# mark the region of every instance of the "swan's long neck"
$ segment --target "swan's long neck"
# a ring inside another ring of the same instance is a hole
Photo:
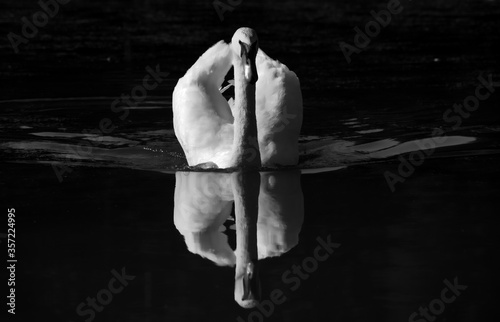
[[[257,132],[255,92],[255,85],[250,83],[245,76],[245,67],[241,60],[235,57],[234,68],[235,94],[235,101],[233,110],[234,122],[233,158],[232,163],[234,167],[243,168],[259,168],[261,165],[260,153],[258,143]]]
[[[231,174],[235,206],[236,234],[236,252],[235,290],[234,294],[236,302],[241,306],[247,308],[253,307],[259,303],[260,299],[260,284],[258,266],[257,231],[258,209],[258,203],[260,184],[260,174],[254,170],[249,172],[236,172]]]

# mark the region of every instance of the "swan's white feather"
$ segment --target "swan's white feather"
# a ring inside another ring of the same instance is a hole
[[[287,66],[276,60],[272,59],[259,49],[256,61],[258,74],[259,78],[256,85],[256,111],[258,130],[259,149],[261,154],[262,164],[267,166],[282,165],[294,165],[298,163],[298,139],[302,123],[302,98],[299,80],[295,73],[289,70]]]
[[[231,67],[232,61],[232,53],[226,42],[222,41],[213,46],[205,52],[177,83],[173,93],[174,131],[185,153],[189,166],[212,161],[220,167],[226,167],[225,163],[229,158],[229,154],[231,150],[233,137],[233,118],[228,103],[219,90],[225,75]]]

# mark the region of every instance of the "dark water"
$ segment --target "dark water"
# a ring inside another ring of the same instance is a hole
[[[15,54],[6,36],[10,31],[22,35],[22,18],[40,10],[36,1],[3,1],[0,6],[0,112],[1,200],[7,226],[7,207],[16,209],[16,317],[1,311],[10,320],[87,321],[258,321],[271,306],[245,311],[234,300],[235,267],[217,266],[213,258],[226,258],[229,264],[236,241],[231,197],[224,179],[207,179],[202,175],[223,178],[229,174],[181,173],[186,164],[172,129],[171,94],[176,82],[204,50],[220,39],[228,41],[237,28],[248,24],[258,31],[262,49],[298,73],[304,97],[304,122],[300,141],[301,157],[298,170],[261,173],[271,185],[260,192],[260,196],[273,196],[264,208],[261,204],[257,229],[259,249],[268,251],[259,262],[262,299],[267,304],[273,290],[282,291],[286,300],[273,308],[268,321],[408,321],[413,312],[434,303],[431,319],[420,315],[413,320],[446,321],[481,321],[495,312],[498,282],[494,272],[499,186],[499,69],[498,54],[500,6],[497,1],[401,1],[403,9],[348,65],[338,42],[353,43],[355,25],[362,29],[371,18],[370,10],[382,11],[388,2],[362,1],[243,1],[220,20],[210,1],[73,1],[61,7],[59,13]],[[119,114],[111,110],[112,102],[142,83],[147,67],[157,67],[168,74],[146,97]],[[95,315],[77,313],[80,304],[99,294],[122,268],[134,278]],[[445,112],[475,93],[481,75],[494,81],[493,91],[467,116],[444,119]],[[292,268],[310,260],[320,243],[318,238],[336,243],[336,250],[303,278],[290,282]],[[198,202],[209,215],[187,212],[184,227],[176,222],[174,199],[176,183],[188,204]],[[455,280],[468,287],[438,314],[442,290]],[[105,117],[115,128],[104,136],[96,130]],[[7,260],[7,239],[0,233],[2,252]],[[188,187],[178,180],[203,176]],[[227,208],[211,221],[207,221],[223,203]],[[214,233],[191,239],[185,237],[201,231]],[[212,256],[223,243],[224,257]],[[400,178],[388,185],[388,172]],[[213,196],[226,191],[222,202]],[[417,166],[401,163],[411,159]]]

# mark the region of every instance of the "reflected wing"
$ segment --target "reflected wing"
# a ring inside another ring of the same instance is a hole
[[[283,255],[298,244],[301,229],[304,217],[304,200],[300,180],[300,170],[295,171],[261,172],[260,177],[259,210],[257,236],[259,259]]]
[[[257,66],[258,78],[256,90],[257,117],[259,142],[263,165],[293,165],[298,163],[298,139],[302,123],[302,97],[299,80],[294,72],[290,71],[288,67],[278,61],[272,59],[259,49],[256,62]]]
[[[234,253],[228,243],[227,236],[223,232],[223,224],[231,214],[233,199],[231,187],[228,174],[209,172],[177,172],[174,199],[174,223],[177,229],[183,236],[189,251],[208,259],[220,266],[234,266],[236,261]]]

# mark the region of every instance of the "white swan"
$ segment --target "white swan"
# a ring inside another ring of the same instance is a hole
[[[174,131],[185,153],[189,165],[224,168],[251,166],[257,167],[264,166],[293,165],[298,164],[298,138],[302,122],[302,98],[299,81],[296,75],[284,65],[268,57],[258,46],[257,32],[249,28],[240,28],[234,33],[230,46],[221,40],[206,51],[177,83],[173,93],[173,113]],[[234,72],[235,99],[228,103],[219,90],[226,75],[233,65]]]

